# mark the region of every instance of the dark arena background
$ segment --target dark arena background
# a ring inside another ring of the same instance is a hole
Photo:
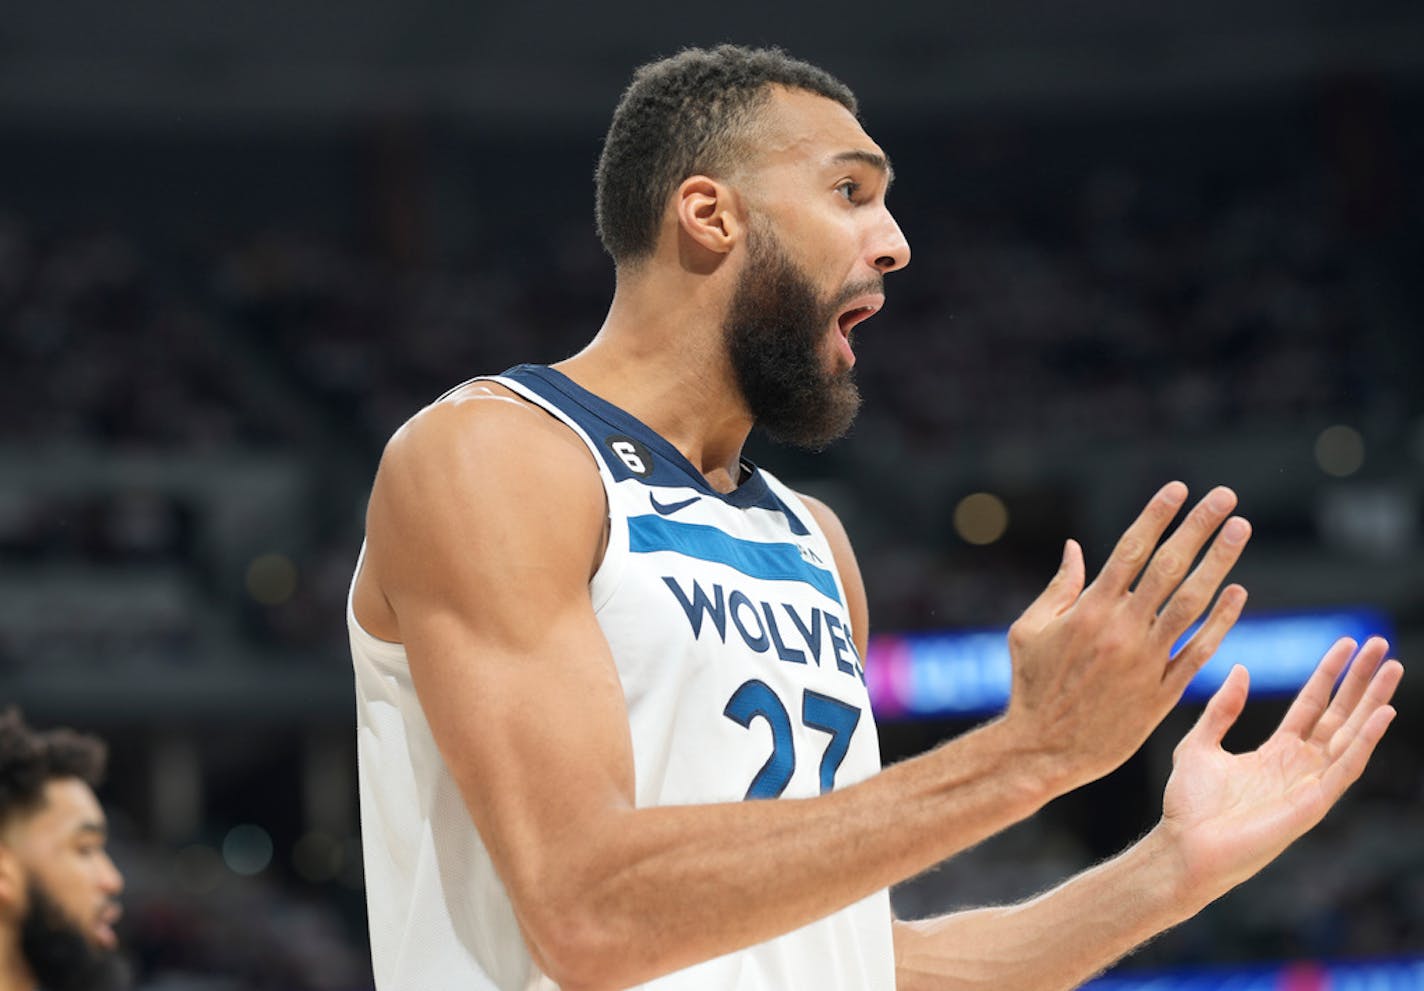
[[[1227,643],[1262,686],[1228,745],[1250,748],[1268,734],[1301,670],[1320,655],[1319,630],[1388,629],[1405,664],[1424,664],[1424,12],[1410,0],[932,4],[681,9],[292,0],[281,4],[77,1],[12,7],[0,27],[0,702],[19,702],[36,725],[69,724],[103,733],[114,752],[105,798],[127,887],[124,933],[144,989],[369,989],[359,845],[351,674],[342,614],[370,480],[386,436],[419,407],[466,376],[569,355],[599,327],[613,282],[592,227],[592,172],[606,120],[634,65],[687,44],[772,43],[826,66],[859,92],[868,129],[896,161],[892,206],[915,251],[912,266],[888,280],[888,307],[856,336],[865,408],[850,438],[817,457],[756,443],[751,457],[838,507],[857,546],[870,590],[884,752],[893,761],[963,730],[1003,703],[998,635],[1049,579],[1065,536],[1081,538],[1094,570],[1143,500],[1167,479],[1235,486],[1257,533],[1236,575],[1253,593],[1245,627]],[[1424,990],[1424,680],[1406,674],[1396,725],[1342,807],[1262,875],[1117,966],[1102,989]],[[1124,769],[894,893],[902,915],[1022,898],[1118,849],[1154,821],[1173,746],[1200,710],[1190,698]]]

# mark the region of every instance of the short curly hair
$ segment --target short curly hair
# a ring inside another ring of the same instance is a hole
[[[690,48],[638,68],[614,112],[596,171],[596,216],[598,235],[617,264],[639,261],[653,254],[666,201],[680,182],[692,174],[725,175],[743,151],[742,138],[769,97],[772,84],[802,90],[834,100],[858,116],[858,104],[851,90],[824,70],[794,58],[777,48],[757,49],[722,44],[710,49]]]
[[[76,778],[96,788],[102,779],[107,764],[107,747],[98,738],[66,729],[36,731],[27,726],[19,710],[12,706],[0,713],[0,826],[7,824],[14,816],[36,811],[43,802],[45,785],[55,779]]]

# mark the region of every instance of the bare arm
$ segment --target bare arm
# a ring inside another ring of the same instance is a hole
[[[1160,825],[1124,853],[1023,904],[965,911],[927,920],[895,924],[898,991],[949,991],[1005,987],[1034,991],[1065,991],[1076,987],[1152,936],[1182,921],[1259,870],[1324,816],[1361,772],[1395,714],[1389,703],[1403,671],[1396,660],[1381,664],[1388,645],[1375,638],[1360,651],[1333,701],[1330,690],[1355,648],[1349,640],[1338,643],[1327,654],[1279,728],[1256,752],[1229,755],[1219,743],[1246,704],[1247,672],[1238,666],[1208,705],[1199,722],[1177,747]]]
[[[1184,656],[1171,663],[1166,653],[1177,634],[1152,619],[1194,555],[1231,507],[1197,508],[1141,581],[1157,599],[1124,611],[1129,589],[1186,494],[1171,486],[1151,503],[1093,586],[1084,593],[1081,555],[1071,543],[1053,582],[1015,628],[1016,704],[1005,717],[851,788],[812,799],[635,809],[631,742],[616,669],[593,613],[586,585],[601,549],[605,499],[586,450],[552,418],[505,398],[487,396],[432,406],[392,439],[377,480],[368,517],[368,574],[392,609],[430,727],[507,889],[532,953],[545,971],[568,990],[627,986],[797,928],[936,863],[1035,811],[1049,799],[1116,766],[1141,744],[1236,617],[1242,594],[1225,594]],[[1201,613],[1241,548],[1220,538],[1164,613],[1183,629]]]
[[[895,922],[897,991],[964,991],[1011,987],[1019,991],[1066,991],[1079,985],[1146,940],[1181,920],[1178,869],[1170,851],[1163,842],[1144,839],[1117,857],[1080,874],[1055,889],[1022,904],[968,910],[932,919]]]
[[[1029,991],[1074,987],[1147,939],[1180,920],[1179,863],[1159,838],[1150,838],[1110,861],[1081,874],[1054,890],[1022,904],[971,909],[928,920],[896,921],[894,934],[898,991],[956,991],[960,989],[1011,988]],[[828,506],[803,495],[831,543],[846,587],[858,647],[864,657],[868,643],[868,609],[860,571],[844,529]]]
[[[1196,727],[1178,744],[1159,826],[1123,853],[1022,904],[966,910],[937,918],[894,924],[898,991],[965,991],[988,988],[1059,991],[1075,988],[1150,938],[1190,917],[1214,899],[1257,872],[1326,814],[1363,770],[1395,714],[1390,702],[1404,670],[1396,660],[1384,661],[1389,646],[1379,638],[1369,641],[1351,663],[1354,643],[1342,639],[1327,653],[1272,737],[1256,751],[1232,756],[1219,745],[1247,701],[1247,673],[1238,667],[1208,705]],[[858,646],[865,655],[868,619],[863,583],[847,536],[831,509],[808,497],[807,502],[830,541],[847,591]],[[1349,663],[1349,670],[1332,698],[1332,689]]]

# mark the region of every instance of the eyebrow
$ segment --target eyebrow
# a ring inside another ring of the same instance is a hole
[[[102,838],[107,836],[108,831],[106,823],[99,821],[85,821],[78,826],[77,832],[83,834],[95,834]]]
[[[842,152],[836,155],[831,159],[832,163],[856,162],[870,166],[885,175],[887,191],[894,181],[894,170],[888,158],[881,154],[864,150],[856,149]]]

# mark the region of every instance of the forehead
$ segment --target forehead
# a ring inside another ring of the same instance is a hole
[[[852,113],[837,101],[807,91],[772,86],[771,96],[758,121],[757,145],[762,163],[768,165],[830,165],[835,156],[851,151],[863,151],[883,156],[882,150],[866,133]]]
[[[64,778],[50,781],[45,785],[42,805],[31,815],[18,824],[26,839],[33,843],[63,842],[78,832],[91,828],[104,826],[104,814],[96,796],[88,784],[78,779]]]

